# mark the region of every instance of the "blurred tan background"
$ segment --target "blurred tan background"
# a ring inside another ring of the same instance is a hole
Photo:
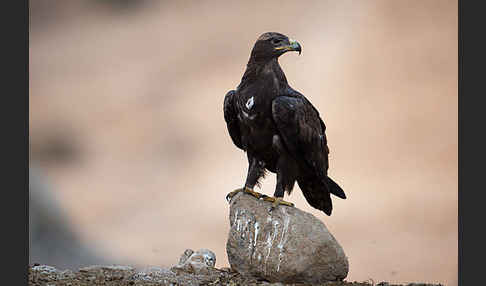
[[[209,248],[217,254],[217,267],[228,266],[225,247],[229,227],[226,194],[244,183],[247,169],[246,155],[234,146],[226,130],[222,108],[224,94],[238,85],[254,42],[261,33],[269,31],[281,32],[299,41],[303,47],[302,56],[290,52],[279,59],[291,86],[303,93],[319,110],[326,124],[330,150],[330,174],[345,190],[348,200],[335,199],[331,218],[309,206],[297,186],[289,200],[323,220],[344,248],[350,262],[348,281],[438,282],[457,286],[457,133],[457,1],[264,1],[132,1],[124,0],[48,1],[32,0],[30,20],[30,162],[48,184],[78,238],[110,263],[130,263],[139,267],[175,265],[185,248]],[[273,194],[276,177],[272,174],[263,182],[263,193]],[[42,263],[45,257],[30,257]],[[85,263],[98,263],[94,258]]]

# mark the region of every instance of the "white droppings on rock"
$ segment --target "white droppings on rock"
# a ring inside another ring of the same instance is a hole
[[[244,227],[242,229],[242,236],[245,237],[245,236],[249,230],[248,226],[251,222],[250,219],[247,218],[244,222]],[[252,236],[248,235],[249,239],[251,239],[251,237]],[[251,243],[250,244],[251,246]]]
[[[240,229],[240,224],[241,224],[240,220],[237,220],[237,230],[239,233]]]
[[[248,228],[248,236],[249,240],[248,249],[254,253],[252,250],[255,247],[256,243],[257,236],[256,236],[258,225],[258,223],[254,224],[254,235],[252,238],[251,227]],[[252,223],[250,220],[249,222],[250,226]]]
[[[267,263],[268,259],[270,255],[271,250],[273,246],[273,243],[278,233],[278,227],[279,223],[277,220],[273,220],[272,222],[273,232],[268,234],[267,241],[267,254],[265,260],[265,266]],[[266,267],[265,268],[266,270]]]
[[[237,223],[236,222],[238,218],[239,210],[236,210],[234,217],[234,221],[233,225]]]
[[[283,252],[283,248],[288,238],[288,235],[286,236],[289,227],[290,219],[289,215],[286,212],[284,207],[282,210],[282,212],[284,215],[284,224],[280,241],[277,247],[279,250],[279,254],[277,268],[277,272],[279,272],[282,259]]]
[[[253,246],[256,246],[258,236],[259,230],[259,224],[257,221],[254,226],[255,229],[254,234],[254,242]]]

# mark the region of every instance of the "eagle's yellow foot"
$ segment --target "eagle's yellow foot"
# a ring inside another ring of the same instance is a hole
[[[257,192],[256,192],[251,189],[244,187],[246,188],[243,188],[237,189],[227,194],[226,199],[228,201],[230,201],[232,197],[236,195],[237,193],[242,192],[249,194],[253,196],[258,199],[259,199],[264,196],[266,196],[262,194]]]
[[[284,205],[292,207],[294,207],[294,204],[290,202],[284,201],[283,198],[279,197],[267,197],[267,196],[262,199],[265,201],[273,202],[272,207],[271,209],[275,209],[278,205]]]

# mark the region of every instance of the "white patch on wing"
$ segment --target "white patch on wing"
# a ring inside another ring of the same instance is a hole
[[[249,110],[253,107],[254,103],[254,97],[251,97],[246,103],[246,105],[245,105],[248,110]]]

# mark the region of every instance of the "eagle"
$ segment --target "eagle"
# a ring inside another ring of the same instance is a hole
[[[326,127],[317,110],[306,97],[289,86],[287,79],[278,61],[279,57],[288,51],[297,51],[301,54],[302,48],[299,43],[280,33],[268,32],[261,35],[255,43],[240,83],[235,90],[231,90],[225,94],[223,108],[227,129],[234,145],[246,152],[249,166],[244,186],[228,194],[225,199],[229,200],[240,191],[272,203],[271,210],[281,205],[293,207],[295,204],[282,200],[286,191],[290,196],[296,181],[307,201],[312,207],[320,210],[330,217],[333,208],[330,193],[345,200],[346,195],[340,186],[328,176],[329,162],[328,158],[329,150],[325,133]],[[273,198],[254,191],[255,185],[260,186],[260,180],[264,177],[267,170],[276,174],[276,184]]]

